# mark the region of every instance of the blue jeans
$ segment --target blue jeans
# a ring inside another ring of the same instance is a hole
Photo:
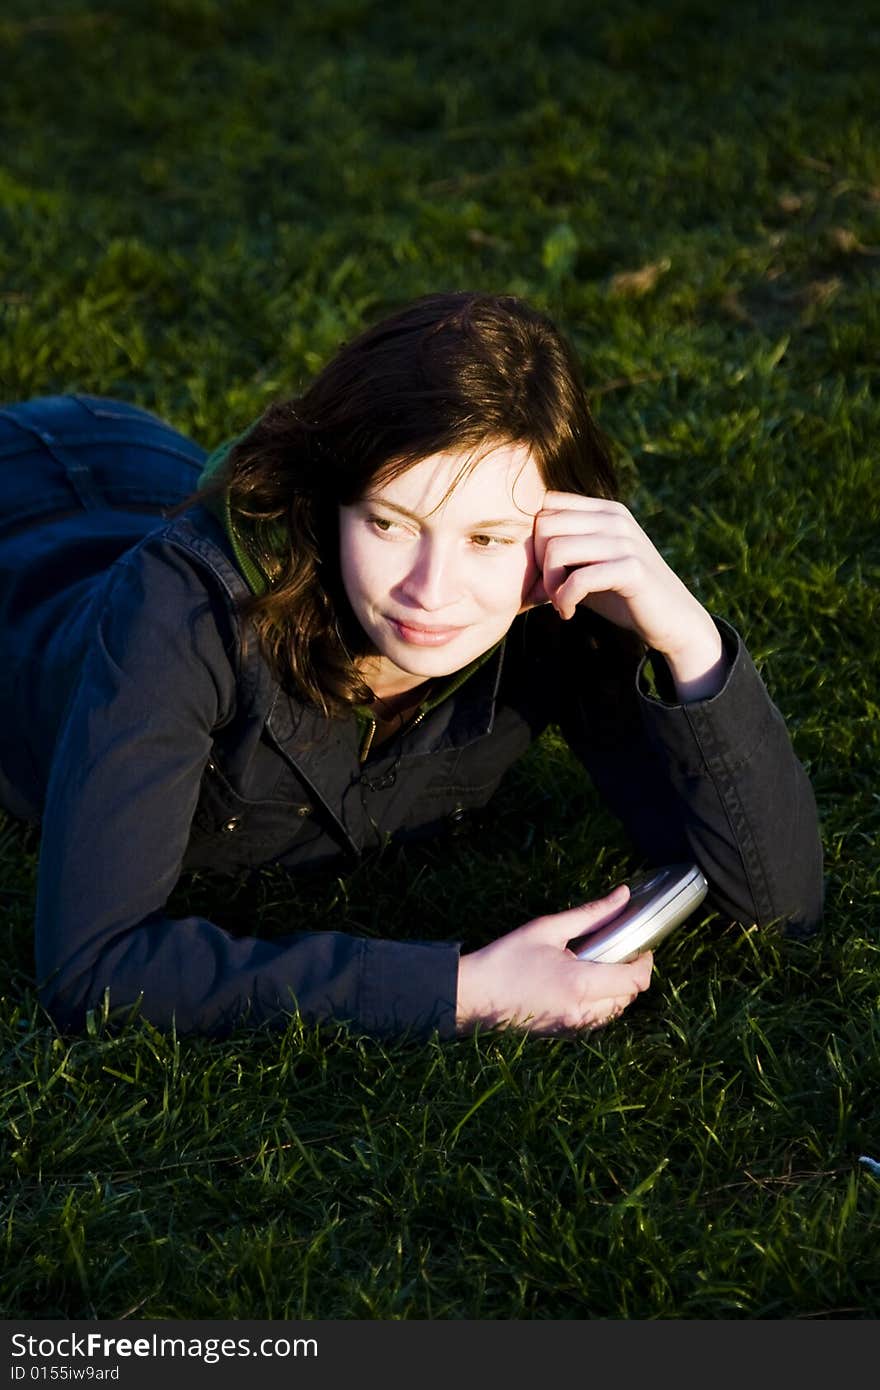
[[[49,727],[54,727],[76,671],[87,630],[81,622],[86,595],[116,560],[196,488],[206,451],[144,409],[114,400],[79,394],[45,397],[0,407],[0,805],[29,820],[36,816],[35,792],[26,790],[34,779],[20,737],[22,718],[38,710]]]
[[[111,508],[134,513],[157,514],[174,506],[195,489],[206,451],[146,410],[110,399],[79,394],[43,397],[0,407],[0,538],[31,523],[81,515],[83,511]]]

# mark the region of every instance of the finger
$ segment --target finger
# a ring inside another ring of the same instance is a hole
[[[553,601],[560,614],[566,618],[572,617],[578,603],[591,594],[614,592],[625,598],[631,598],[636,591],[642,575],[642,566],[637,556],[628,555],[616,559],[581,567],[570,573],[565,581],[554,590]]]
[[[630,514],[624,504],[614,499],[548,489],[543,498],[542,511],[554,510],[563,511],[581,508],[592,511],[606,511],[616,514]]]
[[[626,884],[621,884],[603,897],[539,919],[531,924],[533,929],[541,933],[548,941],[563,947],[567,946],[570,941],[582,935],[593,927],[597,927],[612,919],[623,907],[629,899],[630,891]]]
[[[625,995],[614,995],[606,998],[587,1000],[579,1005],[574,1005],[558,1017],[551,1015],[536,1021],[532,1025],[535,1030],[545,1034],[554,1036],[565,1035],[572,1036],[603,1027],[609,1022],[621,1015],[637,997],[638,991],[631,991]]]
[[[646,990],[650,984],[653,967],[653,951],[645,951],[633,961],[629,963],[632,967],[636,967],[635,980],[639,992]]]
[[[619,887],[627,887],[627,897],[621,897],[621,905],[616,907],[611,917],[604,916],[598,917],[585,926],[580,928],[580,936],[575,944],[580,946],[593,934],[607,924],[612,918],[620,913],[631,895],[628,885],[623,884]]]
[[[601,532],[591,535],[580,533],[567,536],[556,535],[549,539],[545,548],[542,565],[544,587],[552,602],[556,602],[558,592],[565,583],[572,571],[582,566],[606,562],[619,557],[621,544],[620,539]]]
[[[653,959],[648,952],[631,962],[603,963],[584,961],[576,962],[577,968],[584,970],[583,997],[585,1001],[628,995],[634,991],[641,992],[649,988]]]
[[[541,511],[536,516],[533,533],[536,563],[542,566],[547,545],[554,537],[577,534],[592,535],[604,533],[611,537],[624,537],[632,535],[637,526],[632,517],[618,512],[577,510],[563,511]]]
[[[637,994],[621,997],[613,997],[597,1001],[591,1004],[589,1009],[587,1026],[594,1028],[600,1028],[622,1015],[638,995]]]
[[[540,572],[534,582],[529,584],[522,596],[519,612],[524,612],[531,608],[549,603],[550,599],[546,591]]]
[[[558,533],[565,534],[582,526],[589,531],[605,528],[612,532],[622,532],[639,525],[629,512],[616,508],[614,504],[608,503],[606,508],[577,508],[553,509],[545,507],[535,514],[534,528],[537,534],[542,537]]]
[[[602,1027],[602,1023],[608,1023],[613,1019],[619,1019],[620,1015],[638,998],[638,991],[634,994],[614,995],[608,999],[596,999],[589,1007],[589,1011],[596,1021],[593,1027]]]

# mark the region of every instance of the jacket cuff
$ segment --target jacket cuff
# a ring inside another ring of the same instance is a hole
[[[643,723],[652,742],[663,747],[667,756],[673,758],[684,775],[695,776],[724,771],[729,773],[748,761],[765,736],[767,724],[779,716],[767,693],[766,688],[741,638],[729,622],[712,615],[720,634],[729,665],[724,684],[710,698],[679,703],[668,667],[657,652],[649,652],[639,665],[636,682]],[[651,692],[648,671],[650,661],[657,696]]]
[[[361,973],[360,1004],[357,1021],[367,1032],[383,1035],[411,1032],[425,1038],[436,1031],[442,1041],[455,1038],[455,1030],[460,942],[402,942],[386,940],[364,940]]]

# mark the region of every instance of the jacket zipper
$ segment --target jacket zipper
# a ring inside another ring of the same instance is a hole
[[[362,766],[365,763],[373,741],[377,727],[377,721],[371,720],[360,750],[359,761]]]
[[[363,742],[359,756],[359,762],[362,766],[368,758],[377,728],[377,721],[371,720],[370,725]],[[418,713],[411,723],[401,731],[401,736],[410,732],[425,718],[428,711],[423,710]]]

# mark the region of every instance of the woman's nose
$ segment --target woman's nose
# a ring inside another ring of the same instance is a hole
[[[456,579],[454,558],[444,546],[425,541],[419,547],[413,563],[400,585],[402,592],[410,601],[426,611],[437,611],[450,606],[459,597],[460,587]]]

